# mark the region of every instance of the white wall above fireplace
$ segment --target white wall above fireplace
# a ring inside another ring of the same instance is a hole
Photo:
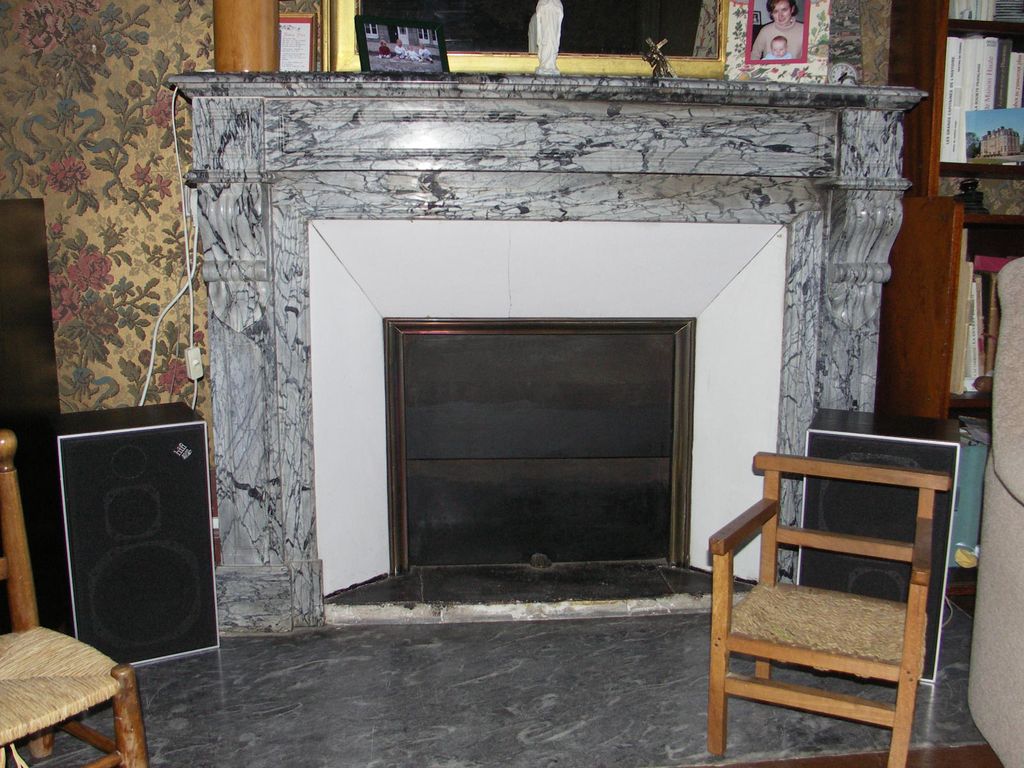
[[[319,554],[323,562],[324,589],[328,593],[388,572],[388,550],[383,317],[503,318],[508,317],[697,317],[697,340],[690,559],[693,566],[708,567],[707,537],[759,496],[759,479],[749,473],[752,453],[774,448],[777,440],[787,231],[778,225],[727,225],[671,223],[321,220],[310,223],[310,282],[315,503]],[[756,576],[755,549],[751,546],[737,561],[738,576]]]

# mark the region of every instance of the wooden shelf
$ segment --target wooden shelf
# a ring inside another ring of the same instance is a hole
[[[1009,179],[1024,178],[1024,165],[1007,165],[976,163],[956,163],[942,162],[939,166],[939,174],[944,177],[996,178]]]
[[[991,393],[975,392],[967,392],[959,394],[951,394],[949,405],[950,410],[987,410],[991,408]]]
[[[964,218],[964,226],[972,228],[983,228],[987,227],[998,228],[1024,228],[1024,215],[1004,215],[969,213],[965,213]]]
[[[991,36],[1016,37],[1024,37],[1024,23],[1000,21],[980,21],[948,19],[948,32],[953,35],[962,34],[966,35],[973,34],[981,34]]]

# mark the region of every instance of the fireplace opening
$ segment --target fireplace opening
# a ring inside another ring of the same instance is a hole
[[[385,318],[391,572],[400,574],[415,566],[525,564],[641,560],[663,560],[675,565],[687,565],[695,319],[447,320]]]

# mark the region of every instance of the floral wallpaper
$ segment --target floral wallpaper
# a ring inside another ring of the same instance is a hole
[[[179,101],[175,115],[172,92],[164,84],[168,74],[211,66],[212,0],[0,0],[0,197],[44,197],[47,218],[50,274],[61,408],[70,411],[133,405],[139,400],[150,358],[151,338],[157,316],[183,281],[183,236],[173,143],[176,132],[185,158],[189,156],[188,106]],[[183,299],[160,326],[148,403],[192,398],[181,355],[190,342],[188,303]],[[203,344],[205,296],[198,283],[195,343]]]
[[[160,311],[183,283],[184,236],[180,219],[180,194],[173,145],[177,134],[185,171],[190,157],[188,106],[164,85],[168,74],[212,67],[212,0],[0,0],[0,197],[43,197],[46,209],[55,341],[62,411],[75,411],[132,405],[139,401],[150,360],[153,330]],[[189,303],[183,298],[162,322],[155,346],[154,372],[146,402],[191,401],[192,385],[186,376],[182,353],[190,343]],[[195,344],[203,345],[205,330],[205,286],[197,279]],[[314,0],[289,0],[281,10],[311,11]],[[209,397],[205,379],[199,391],[199,411]]]

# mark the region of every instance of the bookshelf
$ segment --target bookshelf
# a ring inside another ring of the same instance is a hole
[[[946,418],[962,413],[986,415],[992,403],[989,394],[968,392],[955,396],[950,390],[957,303],[962,253],[1013,256],[1024,254],[1024,216],[965,213],[962,204],[939,194],[941,179],[965,177],[1024,180],[1024,167],[939,162],[947,37],[979,34],[1012,39],[1014,50],[1024,50],[1024,23],[949,20],[947,0],[903,0],[893,4],[890,83],[924,89],[930,95],[905,117],[904,174],[913,185],[904,199],[904,223],[890,255],[893,277],[883,288],[875,411],[886,415]]]
[[[963,177],[1024,179],[1024,166],[1010,166],[939,162],[947,37],[977,35],[993,36],[1012,40],[1014,51],[1024,51],[1024,23],[969,21],[948,19],[948,0],[901,0],[892,7],[892,38],[890,42],[890,84],[917,87],[930,95],[906,116],[904,174],[913,183],[909,194],[917,196],[938,196],[941,177]]]

